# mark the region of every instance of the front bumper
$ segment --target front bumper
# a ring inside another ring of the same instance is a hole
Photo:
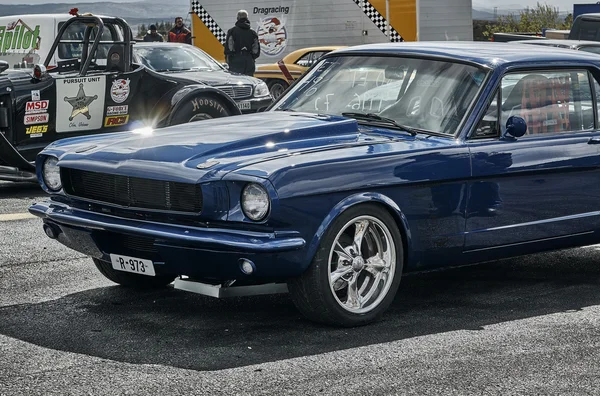
[[[254,113],[265,109],[271,104],[273,100],[271,95],[259,98],[243,99],[235,100],[238,106],[243,114]],[[246,102],[248,104],[242,104]]]
[[[304,267],[298,258],[303,257],[298,251],[304,248],[307,242],[296,233],[279,234],[215,228],[202,228],[127,219],[73,208],[65,204],[49,201],[45,201],[31,206],[28,211],[44,220],[44,227],[51,227],[57,240],[66,246],[89,256],[108,261],[111,253],[127,255],[139,258],[149,259],[154,262],[157,274],[182,275],[199,278],[223,281],[230,280],[247,280],[251,277],[262,279],[283,279],[299,275]],[[252,275],[247,275],[242,272],[240,266],[241,259],[251,260],[256,268]]]

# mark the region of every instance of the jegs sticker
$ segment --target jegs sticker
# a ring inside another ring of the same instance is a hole
[[[128,105],[121,105],[119,106],[108,106],[107,108],[106,115],[108,116],[119,115],[123,115],[128,114]]]
[[[24,121],[24,125],[30,125],[48,123],[49,119],[49,114],[47,113],[43,113],[39,114],[25,115]]]
[[[45,133],[48,131],[48,125],[35,125],[26,128],[26,134],[30,136],[32,138],[40,137]]]
[[[106,76],[96,76],[92,77],[88,77],[68,78],[56,80],[56,89],[57,93],[56,104],[56,133],[65,132],[87,130],[94,130],[102,128],[106,86]]]
[[[113,81],[111,86],[110,93],[112,100],[116,103],[123,103],[128,98],[130,91],[130,79],[118,79]]]

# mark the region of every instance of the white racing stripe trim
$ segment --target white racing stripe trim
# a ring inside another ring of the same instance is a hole
[[[0,214],[0,222],[13,221],[26,219],[35,218],[35,216],[29,213],[13,213],[9,214]]]

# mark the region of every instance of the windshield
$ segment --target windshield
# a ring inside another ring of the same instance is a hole
[[[140,46],[134,48],[135,53],[144,65],[156,71],[193,70],[223,70],[222,66],[208,55],[195,47],[189,46],[169,46]]]
[[[363,56],[339,56],[323,60],[292,90],[275,106],[273,110],[287,110],[338,115],[351,112],[372,113],[389,118],[409,128],[449,135],[454,135],[478,93],[486,76],[486,72],[474,66],[449,62],[414,58]]]

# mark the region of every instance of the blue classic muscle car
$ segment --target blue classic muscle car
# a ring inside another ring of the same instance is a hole
[[[363,325],[379,318],[395,297],[402,273],[464,264],[600,242],[600,210],[600,139],[598,106],[600,57],[572,50],[500,43],[423,42],[358,46],[327,54],[264,113],[194,122],[180,126],[65,139],[51,144],[37,158],[37,176],[51,199],[30,206],[30,212],[42,218],[47,236],[90,256],[103,275],[121,285],[133,287],[162,287],[175,281],[175,287],[219,296],[228,291],[251,292],[252,287],[284,286],[300,311],[312,320],[343,326]]]

